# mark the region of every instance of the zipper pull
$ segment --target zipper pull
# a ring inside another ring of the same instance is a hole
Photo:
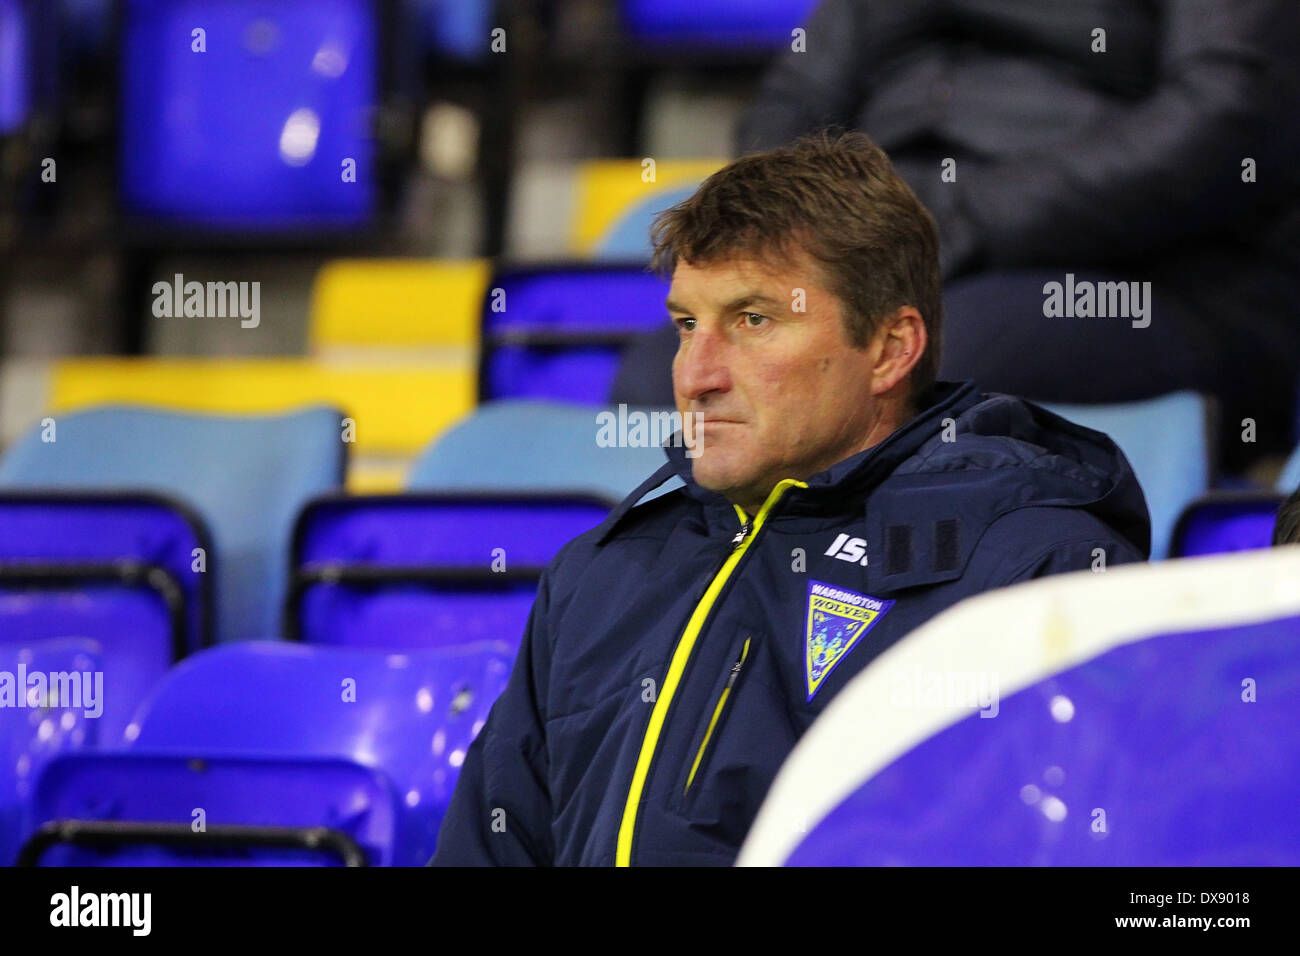
[[[714,732],[715,728],[729,696],[735,685],[747,658],[751,639],[747,637],[738,657],[732,665],[723,689],[714,710],[703,740],[690,771],[683,793],[688,794]]]
[[[732,540],[732,544],[733,548],[739,547],[744,541],[750,532],[751,528],[751,523],[745,522]]]

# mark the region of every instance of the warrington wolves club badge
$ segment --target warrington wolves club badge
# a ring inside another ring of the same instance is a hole
[[[808,698],[810,702],[824,679],[838,663],[893,605],[894,601],[884,601],[818,581],[809,581],[805,653]]]

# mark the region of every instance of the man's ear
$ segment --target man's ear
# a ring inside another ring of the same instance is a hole
[[[883,395],[901,385],[921,358],[928,344],[928,339],[923,319],[918,310],[911,306],[902,306],[889,316],[883,319],[876,333],[877,360],[872,370],[872,395]]]

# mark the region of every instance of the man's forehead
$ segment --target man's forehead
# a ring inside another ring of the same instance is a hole
[[[762,299],[778,305],[789,305],[794,288],[820,287],[820,276],[810,267],[805,255],[796,261],[780,263],[752,258],[738,257],[707,263],[689,263],[679,261],[674,271],[668,296],[668,301],[684,305],[688,299],[704,304],[720,305],[743,298],[755,301]]]

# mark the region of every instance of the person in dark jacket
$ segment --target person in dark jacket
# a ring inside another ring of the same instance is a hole
[[[1285,453],[1294,440],[1300,344],[1300,151],[1300,5],[1293,0],[907,0],[823,0],[808,18],[804,43],[776,59],[735,131],[736,153],[770,149],[828,125],[862,130],[881,146],[939,223],[947,317],[943,378],[973,378],[984,388],[1052,402],[1121,402],[1190,388],[1221,400],[1224,463],[1236,470],[1263,452]],[[666,333],[629,351],[613,393],[615,403],[671,404],[668,365],[674,344]],[[1045,311],[1045,287],[1070,281],[1119,282],[1150,293],[1141,315]]]
[[[1150,528],[1143,494],[1125,458],[1108,438],[1011,396],[981,394],[972,383],[935,382],[941,315],[936,234],[932,219],[874,143],[856,133],[811,139],[733,162],[655,223],[656,266],[673,277],[667,304],[681,339],[672,370],[684,429],[666,448],[668,462],[623,501],[603,524],[566,545],[545,572],[508,685],[467,753],[432,864],[729,865],[780,765],[808,726],[855,674],[924,621],[969,595],[1057,572],[1103,569],[1147,557]],[[675,475],[684,486],[642,501]]]

